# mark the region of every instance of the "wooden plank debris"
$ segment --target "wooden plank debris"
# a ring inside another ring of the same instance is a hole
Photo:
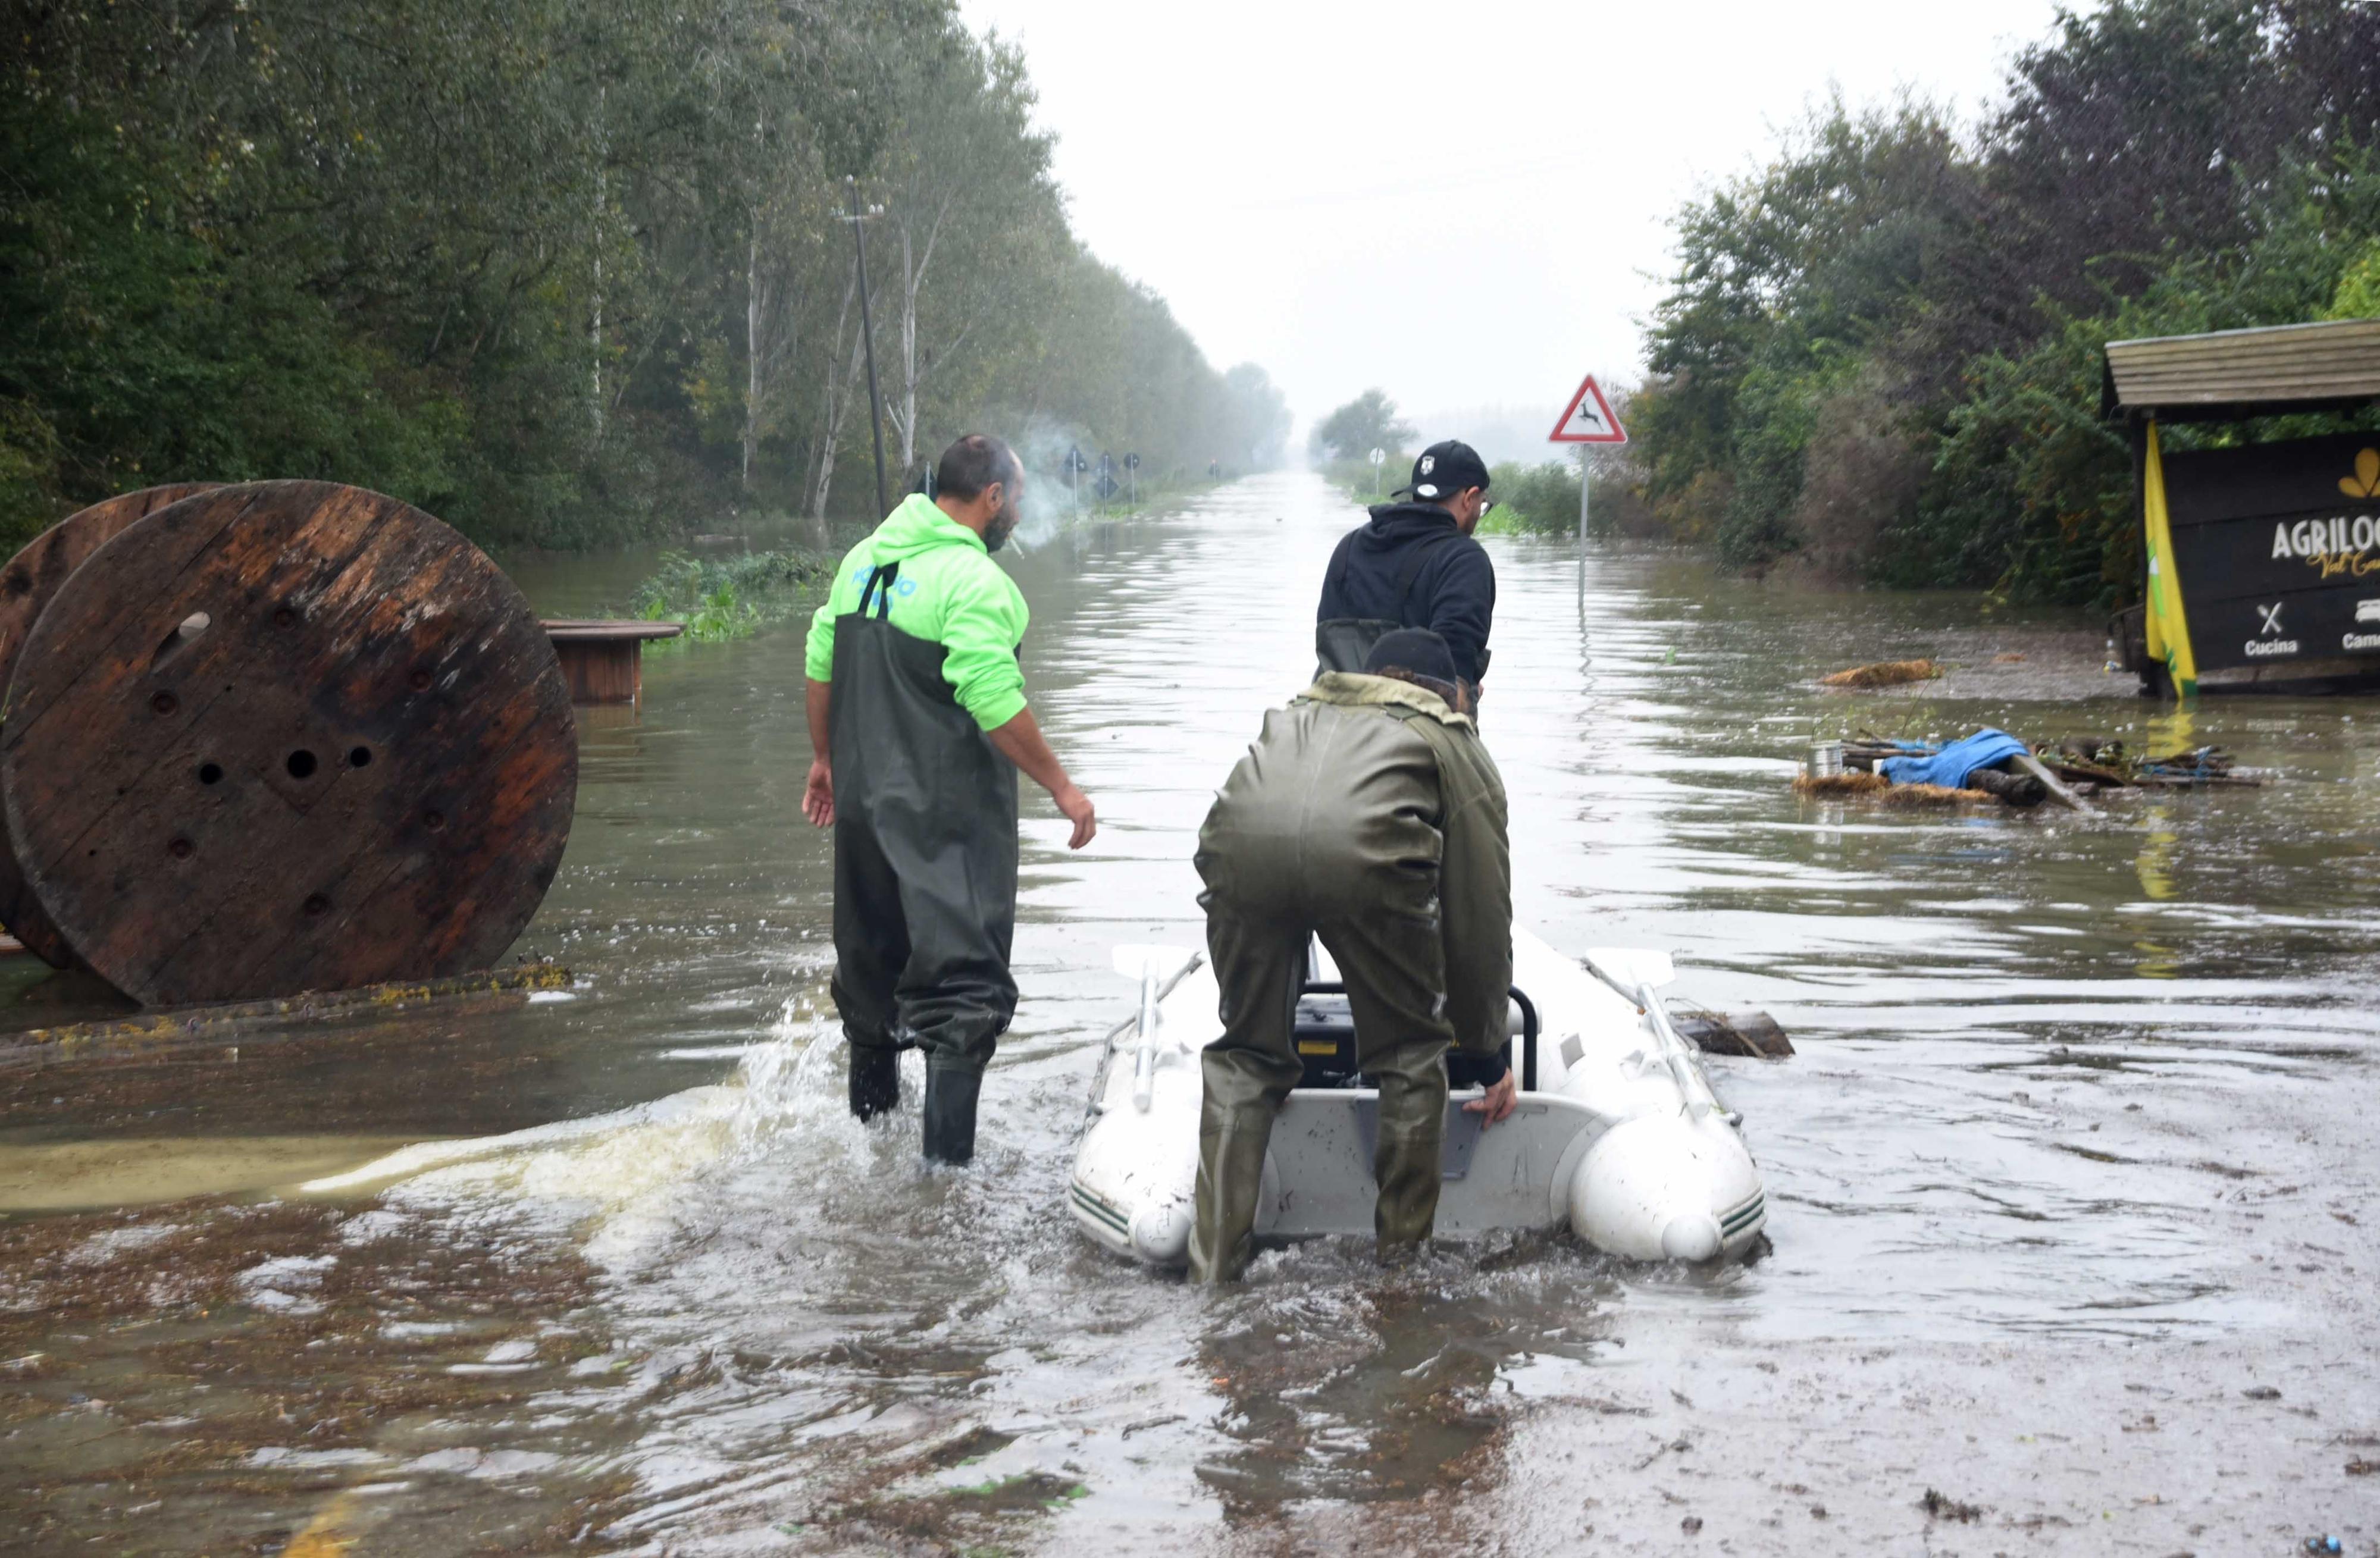
[[[156,1011],[128,1018],[75,1023],[0,1035],[0,1073],[75,1064],[152,1059],[181,1053],[221,1049],[229,1039],[251,1042],[283,1029],[413,1009],[431,1003],[454,1003],[490,996],[504,997],[503,1005],[520,1005],[535,993],[564,991],[574,983],[569,969],[543,961],[435,979],[390,982],[347,990]]]

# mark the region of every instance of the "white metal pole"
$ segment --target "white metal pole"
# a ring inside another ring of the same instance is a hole
[[[1580,445],[1582,493],[1579,525],[1579,540],[1582,550],[1585,547],[1588,537],[1589,490],[1591,465],[1590,453],[1587,446]]]

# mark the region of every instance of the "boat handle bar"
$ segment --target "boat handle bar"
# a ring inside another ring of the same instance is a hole
[[[1539,1019],[1534,1002],[1515,984],[1508,989],[1509,997],[1522,1008],[1523,1020],[1522,1090],[1531,1092],[1538,1091],[1537,1040],[1539,1030]],[[1343,995],[1347,993],[1343,981],[1305,981],[1301,984],[1300,995]],[[1504,1047],[1508,1065],[1512,1047],[1509,1037]]]

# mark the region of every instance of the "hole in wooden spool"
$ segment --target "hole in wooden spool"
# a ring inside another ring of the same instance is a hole
[[[298,612],[293,609],[285,605],[276,609],[273,612],[272,619],[274,625],[284,627],[294,625],[298,620]]]
[[[189,858],[194,851],[194,845],[188,839],[177,837],[169,841],[168,851],[172,857],[178,860]]]
[[[410,676],[410,684],[416,691],[426,691],[431,686],[433,679],[431,673],[426,669],[417,669]]]
[[[350,767],[360,768],[369,766],[372,759],[371,752],[365,746],[359,745],[351,749],[346,757]]]
[[[318,758],[310,750],[298,749],[290,753],[285,762],[285,770],[291,778],[301,780],[309,779],[314,775],[319,766]]]
[[[151,707],[157,715],[165,716],[173,714],[178,708],[178,700],[175,694],[168,691],[161,691],[153,694],[150,702]]]
[[[151,670],[154,670],[163,665],[185,646],[205,633],[212,625],[210,614],[203,611],[195,611],[187,616],[161,642],[152,655]]]
[[[446,821],[443,812],[433,809],[425,813],[423,816],[424,826],[432,830],[442,830]]]
[[[211,761],[201,764],[197,772],[197,777],[201,784],[211,786],[219,782],[224,778],[224,770],[220,765]]]
[[[330,907],[329,899],[319,893],[309,896],[304,901],[302,907],[305,913],[310,917],[319,917],[327,912]]]

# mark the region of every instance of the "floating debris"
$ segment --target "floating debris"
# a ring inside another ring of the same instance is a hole
[[[1823,776],[1803,775],[1793,781],[1796,792],[1820,798],[1863,797],[1895,805],[1948,805],[1992,803],[1997,797],[1979,789],[1955,789],[1928,784],[1896,784],[1878,774],[1861,770]]]
[[[1948,1496],[1928,1486],[1917,1505],[1931,1518],[1973,1524],[1985,1512],[1981,1506]]]
[[[1987,727],[1952,743],[1888,739],[1863,730],[1848,740],[1818,742],[1794,788],[1802,795],[1872,799],[1889,803],[1924,804],[1989,799],[2023,810],[2050,798],[2079,811],[2090,811],[2089,799],[2112,791],[2260,786],[2261,777],[2237,769],[2229,754],[2213,745],[2164,755],[2134,754],[2117,739],[2083,738],[2038,744]]]
[[[1818,684],[1828,687],[1856,689],[1898,685],[1937,679],[1945,675],[1945,668],[1930,658],[1900,661],[1881,662],[1850,668],[1821,678]]]
[[[247,1040],[294,1036],[294,1032],[349,1018],[369,1018],[435,1003],[460,1010],[491,1001],[507,1008],[569,990],[575,979],[568,969],[540,960],[471,974],[380,984],[345,990],[159,1010],[118,1020],[103,1020],[27,1031],[0,1037],[0,1074],[73,1063],[147,1059],[162,1055],[216,1049],[229,1038]],[[237,1062],[238,1047],[222,1047],[223,1059]]]
[[[1706,1010],[1698,1013],[1678,1013],[1673,1020],[1680,1035],[1708,1054],[1767,1059],[1790,1058],[1796,1053],[1788,1035],[1770,1014],[1761,1011],[1724,1014]]]

